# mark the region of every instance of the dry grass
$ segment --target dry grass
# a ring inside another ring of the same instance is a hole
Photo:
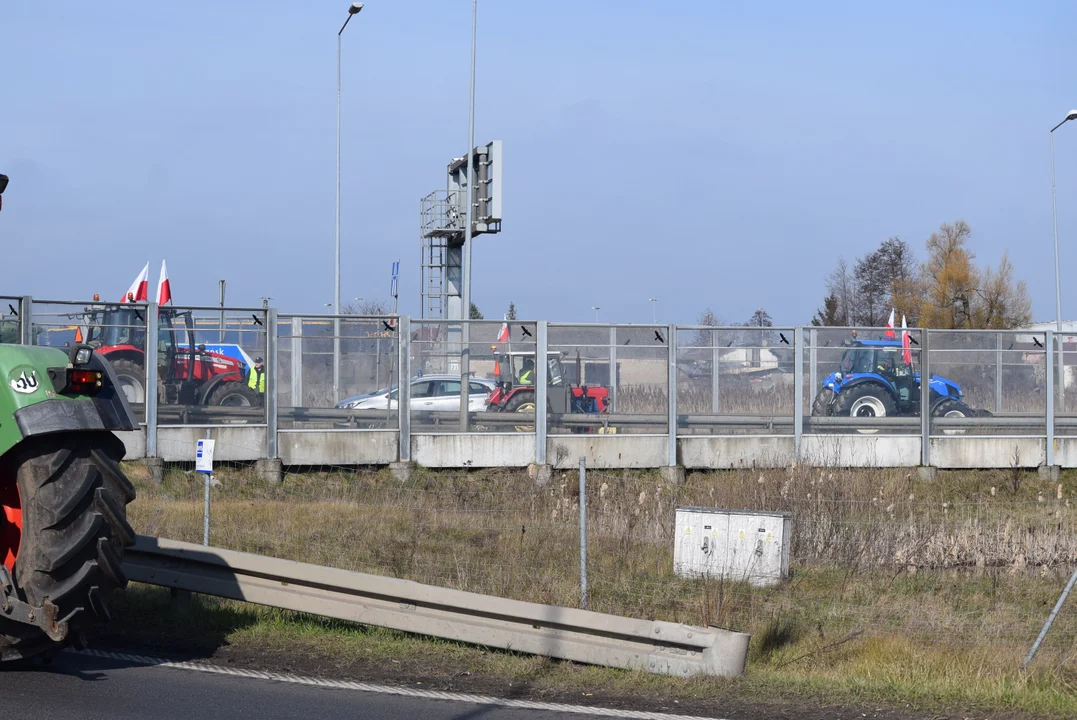
[[[752,668],[757,678],[871,690],[901,687],[901,697],[919,692],[961,694],[971,682],[978,696],[1003,705],[1028,690],[1029,677],[1016,669],[1077,558],[1077,481],[1065,476],[1061,491],[1028,472],[1014,484],[1011,471],[940,473],[938,482],[926,485],[906,470],[801,470],[734,471],[692,475],[684,486],[665,485],[656,475],[642,472],[589,472],[589,565],[591,609],[630,616],[717,625],[754,633]],[[340,471],[290,475],[282,486],[268,487],[241,470],[223,471],[212,501],[213,545],[513,598],[574,607],[578,601],[578,479],[575,471],[558,471],[549,487],[536,488],[523,473],[486,471],[433,473],[418,471],[410,483],[398,484],[386,473]],[[792,578],[765,589],[718,579],[685,580],[672,574],[673,509],[684,504],[793,512]],[[140,482],[132,519],[140,532],[196,542],[201,540],[202,507],[200,478],[174,470],[160,487]],[[1063,612],[1038,661],[1037,687],[1051,695],[1066,691],[1077,654],[1077,616]]]

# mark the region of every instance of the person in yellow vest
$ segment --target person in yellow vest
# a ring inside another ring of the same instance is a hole
[[[521,384],[530,385],[534,383],[535,363],[532,358],[525,358],[523,362],[522,369],[518,377],[518,379]]]
[[[263,359],[262,357],[256,357],[252,368],[250,369],[247,383],[249,387],[257,392],[260,396],[264,397],[265,389],[265,373]]]

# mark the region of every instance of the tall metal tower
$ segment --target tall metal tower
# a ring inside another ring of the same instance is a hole
[[[447,183],[445,191],[435,191],[422,198],[420,209],[421,263],[421,310],[423,319],[466,319],[469,314],[462,301],[462,263],[464,251],[467,196],[474,203],[472,235],[500,233],[502,213],[502,191],[501,174],[502,144],[500,140],[473,149],[474,178],[469,182],[467,175],[467,157],[455,158],[447,165]]]

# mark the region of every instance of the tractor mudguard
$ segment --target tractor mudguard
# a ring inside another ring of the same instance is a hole
[[[226,380],[226,375],[219,375],[202,385],[197,392],[195,404],[202,406],[206,405],[209,397],[220,385],[227,381],[232,383],[232,380]]]
[[[858,375],[849,380],[847,380],[840,385],[836,394],[837,397],[855,387],[866,384],[870,384],[878,386],[884,389],[891,397],[896,402],[898,398],[895,388],[880,375],[867,373]]]
[[[102,387],[94,394],[60,394],[67,382],[67,371],[71,364],[69,354],[57,348],[14,345],[0,346],[0,416],[0,456],[28,437],[75,430],[136,431],[139,426],[122,392],[118,392],[117,379],[109,363],[94,352],[87,363],[78,367],[103,374]]]

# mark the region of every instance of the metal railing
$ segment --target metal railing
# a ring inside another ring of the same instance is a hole
[[[412,436],[512,434],[534,448],[533,461],[545,465],[548,446],[581,434],[665,438],[665,463],[678,465],[678,442],[697,438],[754,436],[787,438],[798,457],[807,438],[839,435],[920,437],[922,464],[930,464],[931,441],[957,436],[1039,439],[1047,465],[1056,465],[1056,440],[1077,436],[1077,344],[1048,331],[958,331],[911,329],[904,392],[885,413],[855,413],[838,401],[822,415],[815,402],[825,382],[840,373],[878,370],[857,367],[856,347],[884,336],[880,328],[770,327],[766,328],[535,322],[413,320],[403,316],[279,315],[274,308],[159,308],[154,304],[48,301],[0,297],[0,329],[21,341],[61,347],[111,334],[129,345],[144,374],[144,387],[159,390],[129,397],[146,429],[145,454],[157,456],[159,430],[172,426],[241,426],[265,428],[264,457],[277,458],[278,433],[305,432],[357,433],[382,432],[397,435],[398,460],[411,460]],[[254,356],[265,359],[265,392],[239,393],[226,406],[205,384],[184,393],[165,380],[185,373],[167,365],[166,351],[181,365],[190,360],[182,314],[189,314],[200,359],[228,356],[238,364],[226,380],[247,385]],[[960,387],[966,412],[941,414],[929,389],[950,382]],[[490,404],[489,393],[499,383],[533,392],[528,402]],[[460,361],[466,348],[471,372],[465,397],[461,397]],[[103,322],[100,308],[132,308],[135,315]],[[534,364],[534,378],[520,380],[526,358],[550,360]],[[172,332],[172,344],[145,341]],[[912,379],[916,373],[932,380],[918,389]]]
[[[736,676],[743,673],[750,635],[711,627],[705,628],[661,621],[639,620],[570,608],[538,604],[422,584],[406,580],[354,572],[141,535],[125,553],[124,568],[130,580],[183,590],[457,641],[585,663],[684,677],[695,675]]]

